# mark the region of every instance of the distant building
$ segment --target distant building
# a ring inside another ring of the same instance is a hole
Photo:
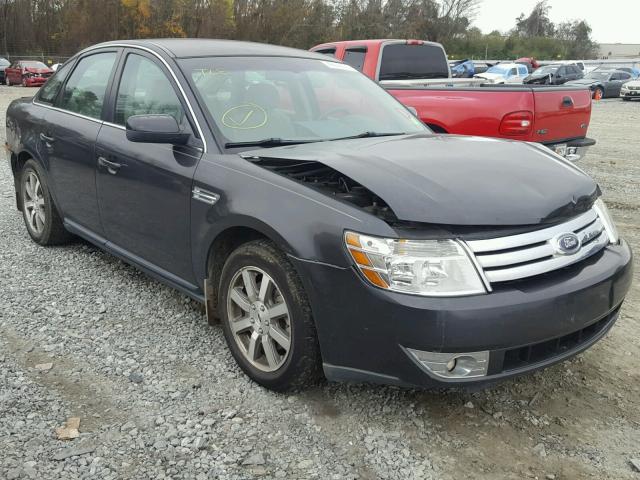
[[[640,44],[605,43],[599,44],[599,48],[598,59],[621,59],[640,58]]]

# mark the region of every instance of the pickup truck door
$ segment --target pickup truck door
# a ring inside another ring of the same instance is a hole
[[[190,205],[192,193],[192,180],[199,160],[202,154],[201,141],[192,136],[192,144],[183,146],[132,142],[127,139],[125,125],[129,116],[147,114],[171,114],[185,130],[193,132],[184,102],[166,68],[152,55],[140,50],[127,49],[116,76],[117,80],[111,96],[108,118],[99,134],[96,149],[96,159],[98,163],[97,183],[98,203],[107,241],[107,248],[189,289],[195,289],[191,257],[190,234]]]
[[[40,138],[44,150],[47,154],[49,166],[49,174],[54,185],[57,200],[65,221],[75,227],[95,236],[101,237],[102,231],[96,196],[96,163],[94,151],[97,137],[102,125],[101,116],[110,78],[113,73],[118,54],[117,48],[106,51],[91,52],[78,60],[57,98],[54,108],[49,109]]]

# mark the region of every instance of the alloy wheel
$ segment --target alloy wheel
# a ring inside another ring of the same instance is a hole
[[[227,319],[234,339],[243,355],[250,364],[261,371],[270,372],[278,370],[286,361],[289,355],[291,347],[291,321],[289,309],[279,287],[271,276],[261,269],[251,266],[240,269],[233,277],[230,283],[227,298]]]
[[[30,170],[26,177],[23,190],[23,207],[25,210],[27,222],[34,233],[41,235],[44,229],[46,222],[46,215],[44,195],[40,181],[36,173]]]

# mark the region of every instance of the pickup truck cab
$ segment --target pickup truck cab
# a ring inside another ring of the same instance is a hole
[[[546,146],[574,161],[582,157],[595,141],[586,137],[591,115],[591,94],[587,88],[573,87],[542,88],[537,86],[510,85],[487,85],[483,79],[450,78],[450,69],[444,49],[440,44],[418,40],[364,40],[327,43],[313,47],[312,51],[331,56],[351,66],[377,82],[402,103],[416,110],[419,118],[433,130],[442,133],[484,136],[542,143]]]
[[[80,236],[206,305],[209,320],[219,319],[230,350],[240,368],[261,385],[278,390],[309,384],[322,374],[332,380],[369,381],[422,387],[481,384],[519,375],[561,361],[593,345],[613,326],[632,279],[631,249],[618,236],[595,182],[574,165],[538,144],[433,133],[384,90],[346,64],[325,56],[277,46],[217,40],[164,39],[108,42],[85,49],[63,65],[35,97],[12,101],[6,117],[8,161],[14,176],[17,205],[32,241],[45,247]]]

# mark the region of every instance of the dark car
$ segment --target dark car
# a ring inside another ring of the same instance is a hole
[[[587,74],[584,78],[568,83],[568,85],[581,86],[589,87],[592,92],[593,99],[598,100],[604,98],[619,97],[623,83],[630,81],[632,76],[628,72],[617,70],[610,70],[598,69]]]
[[[435,134],[374,82],[331,57],[288,48],[232,41],[163,39],[104,43],[85,50],[63,65],[33,99],[14,100],[7,111],[7,136],[17,201],[31,239],[41,245],[61,244],[77,234],[206,305],[208,319],[219,318],[229,347],[239,366],[255,381],[274,390],[308,384],[322,374],[332,380],[372,381],[398,385],[433,386],[483,384],[555,364],[593,345],[612,327],[633,278],[630,247],[619,238],[594,180],[565,159],[535,143]]]
[[[14,62],[9,66],[5,68],[5,83],[7,86],[16,85],[21,85],[25,87],[36,86],[42,86],[54,72],[48,66],[41,62],[35,61],[20,60]]]
[[[5,70],[9,65],[10,67],[10,63],[7,59],[0,57],[0,83],[4,83],[5,81]]]
[[[523,84],[536,84],[559,85],[582,78],[584,74],[576,64],[554,64],[543,66],[537,69],[523,80]]]

